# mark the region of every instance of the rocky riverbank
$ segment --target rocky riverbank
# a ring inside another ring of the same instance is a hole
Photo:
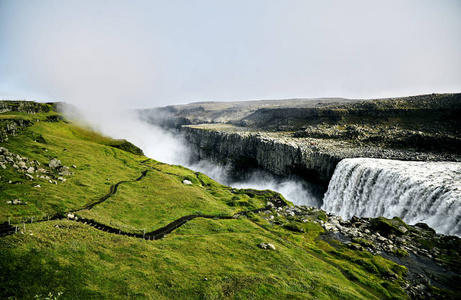
[[[354,250],[363,251],[382,256],[406,268],[399,270],[378,270],[370,264],[369,269],[388,278],[398,279],[403,275],[406,281],[405,288],[409,296],[413,299],[455,299],[461,292],[458,282],[461,277],[461,273],[459,269],[461,253],[461,239],[457,237],[438,234],[424,223],[409,225],[398,218],[388,219],[382,217],[376,218],[362,218],[354,217],[348,220],[344,220],[338,216],[310,206],[286,206],[260,212],[260,216],[276,225],[282,226],[296,232],[303,232],[302,228],[298,225],[313,220],[324,228],[325,232],[322,236],[323,240],[330,244],[334,248],[338,248],[338,243]],[[341,249],[333,250],[333,255],[342,256]],[[441,294],[440,289],[448,291]]]

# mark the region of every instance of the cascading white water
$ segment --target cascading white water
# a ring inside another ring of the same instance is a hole
[[[344,218],[350,218],[355,215],[362,217],[375,217],[382,216],[388,218],[396,216],[411,224],[422,222],[426,223],[440,233],[461,236],[461,163],[451,162],[415,162],[365,158],[354,158],[352,159],[345,159],[338,163],[323,201],[322,209],[335,213]]]

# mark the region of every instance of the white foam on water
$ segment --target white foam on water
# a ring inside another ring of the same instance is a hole
[[[343,159],[337,166],[331,180],[321,208],[339,215],[344,218],[350,218],[355,215],[361,217],[375,217],[382,216],[388,218],[396,216],[411,224],[422,222],[426,223],[440,233],[461,236],[461,163],[451,162],[416,162],[392,160],[365,158]]]

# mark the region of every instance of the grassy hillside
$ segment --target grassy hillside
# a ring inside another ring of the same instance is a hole
[[[339,243],[327,243],[320,238],[324,230],[317,221],[326,218],[323,212],[313,211],[309,218],[279,216],[276,207],[268,207],[262,212],[237,213],[263,208],[270,202],[282,203],[284,198],[271,191],[236,190],[222,185],[201,174],[182,167],[164,164],[145,157],[139,149],[125,141],[113,140],[62,119],[51,104],[39,104],[32,110],[4,110],[0,115],[0,126],[4,135],[0,171],[0,223],[9,222],[18,227],[18,232],[0,238],[0,299],[9,299],[186,299],[373,299],[408,298],[402,288],[406,268],[364,251],[352,250]],[[159,240],[147,240],[127,235],[151,232],[183,216],[192,214],[209,216],[195,218]],[[123,234],[115,234],[90,226],[91,222],[118,230]],[[276,250],[261,248],[260,243],[271,243]],[[17,120],[28,120],[21,126]],[[11,131],[13,122],[17,128]],[[220,219],[225,216],[234,218]]]

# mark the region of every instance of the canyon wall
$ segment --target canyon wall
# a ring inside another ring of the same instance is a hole
[[[369,100],[332,99],[299,99],[232,102],[203,102],[152,109],[140,110],[138,115],[146,122],[166,128],[179,130],[185,137],[193,151],[193,160],[209,159],[222,163],[231,163],[237,173],[253,168],[261,168],[280,176],[295,174],[309,180],[327,185],[337,163],[344,158],[364,157],[418,161],[461,161],[461,94],[432,94],[401,98]]]
[[[326,187],[339,161],[345,158],[365,157],[411,161],[460,161],[460,156],[453,154],[418,151],[414,149],[395,149],[369,145],[361,146],[344,140],[326,139],[307,137],[295,137],[291,134],[283,133],[250,131],[231,125],[223,125],[204,124],[183,126],[181,131],[192,151],[192,160],[196,161],[204,159],[208,159],[218,163],[232,165],[237,176],[248,170],[260,168],[280,176],[297,175],[311,182],[320,184]]]
[[[209,159],[218,163],[229,164],[233,165],[235,172],[244,172],[251,169],[260,168],[264,169],[276,175],[282,176],[286,176],[294,174],[313,182],[327,184],[334,171],[336,165],[343,157],[339,155],[318,151],[316,145],[310,144],[301,145],[294,143],[287,143],[283,141],[256,133],[238,132],[231,133],[222,131],[209,130],[185,126],[181,131],[188,142],[193,154],[192,160]]]

